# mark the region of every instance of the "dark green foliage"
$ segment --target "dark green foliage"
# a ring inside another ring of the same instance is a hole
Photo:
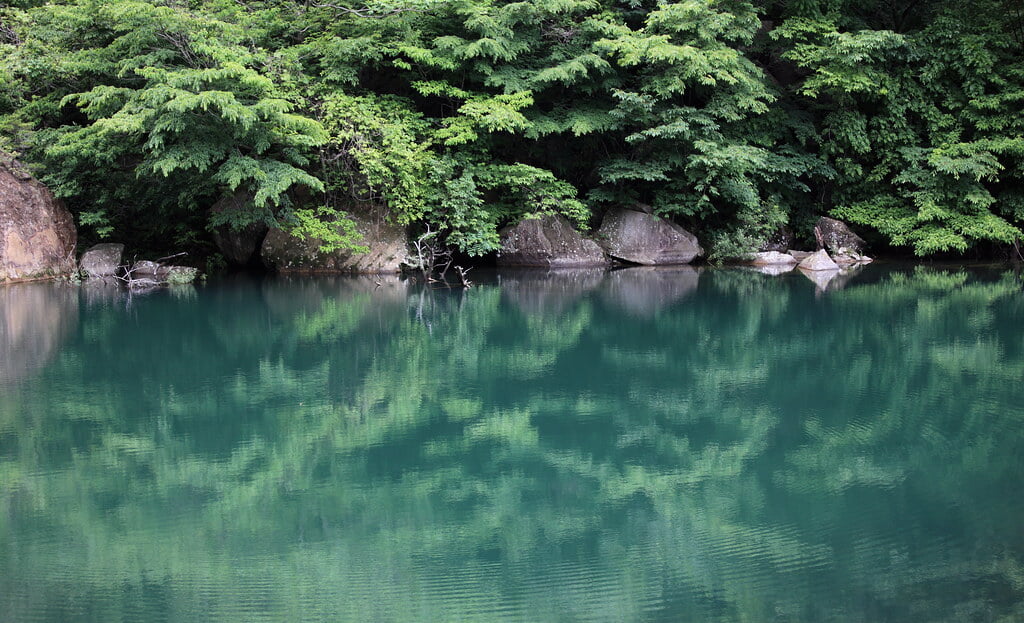
[[[608,0],[387,0],[321,5],[280,0],[240,3],[223,0],[68,0],[48,3],[20,2],[0,10],[0,147],[40,167],[46,180],[94,233],[163,242],[202,238],[213,201],[242,187],[255,197],[249,209],[220,215],[238,226],[255,220],[292,224],[352,210],[383,209],[396,222],[443,231],[448,242],[473,255],[495,250],[499,226],[537,212],[561,212],[584,227],[608,206],[644,204],[698,232],[720,260],[754,251],[775,228],[785,223],[806,237],[817,214],[832,213],[922,255],[1016,242],[1024,216],[1024,60],[1024,18],[1011,1],[866,3],[810,1],[780,4],[727,0],[643,3]]]

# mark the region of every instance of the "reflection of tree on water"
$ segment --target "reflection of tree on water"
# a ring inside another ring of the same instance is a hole
[[[197,302],[140,302],[134,312],[167,362],[154,366],[125,346],[126,361],[109,367],[106,339],[141,340],[142,332],[107,320],[117,309],[83,320],[83,336],[36,381],[47,385],[88,374],[96,390],[51,401],[28,389],[0,408],[0,436],[11,451],[0,457],[7,534],[24,535],[42,518],[61,542],[33,541],[31,551],[0,545],[0,576],[0,595],[26,594],[20,579],[39,581],[33,590],[55,601],[68,587],[41,567],[44,560],[71,559],[98,593],[112,581],[173,580],[179,605],[203,598],[200,587],[239,586],[234,596],[217,594],[217,607],[241,606],[258,593],[279,611],[348,618],[496,618],[489,606],[526,619],[672,618],[710,620],[938,619],[950,613],[1012,615],[1022,598],[1021,543],[1002,531],[1022,509],[1011,499],[993,507],[991,496],[1019,476],[1021,351],[1019,282],[922,271],[845,289],[817,301],[807,281],[712,271],[683,299],[670,299],[655,313],[622,319],[603,284],[578,293],[554,314],[546,304],[507,306],[498,287],[480,285],[467,292],[386,291],[328,281],[303,283],[303,294],[275,285],[201,292]],[[265,579],[259,592],[243,580],[254,551]],[[173,316],[178,329],[150,330]],[[119,390],[127,375],[136,391]],[[980,579],[965,591],[964,575]]]

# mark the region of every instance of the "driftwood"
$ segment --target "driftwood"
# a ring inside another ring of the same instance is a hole
[[[164,265],[164,261],[188,255],[182,252],[152,261],[135,261],[131,264],[120,265],[114,277],[120,281],[132,292],[137,292],[149,290],[169,285],[176,281],[174,275],[179,274],[188,277],[180,281],[193,281],[197,270],[193,268]]]

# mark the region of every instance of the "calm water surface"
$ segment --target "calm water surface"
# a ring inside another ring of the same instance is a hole
[[[1001,271],[873,268],[820,285],[797,272],[774,277],[742,270],[626,270],[602,272],[472,274],[479,283],[468,291],[430,290],[395,279],[243,279],[129,298],[101,287],[32,284],[0,288],[0,621],[1007,621],[1024,620],[1024,298],[1020,276]]]

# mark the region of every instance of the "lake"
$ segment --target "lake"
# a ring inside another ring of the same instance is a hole
[[[235,278],[138,296],[97,285],[29,284],[0,287],[0,620],[21,621],[1007,621],[1024,619],[1024,280],[1009,270],[873,266],[817,284],[799,272],[773,276],[742,269],[473,272],[469,290],[432,288],[394,278]]]

